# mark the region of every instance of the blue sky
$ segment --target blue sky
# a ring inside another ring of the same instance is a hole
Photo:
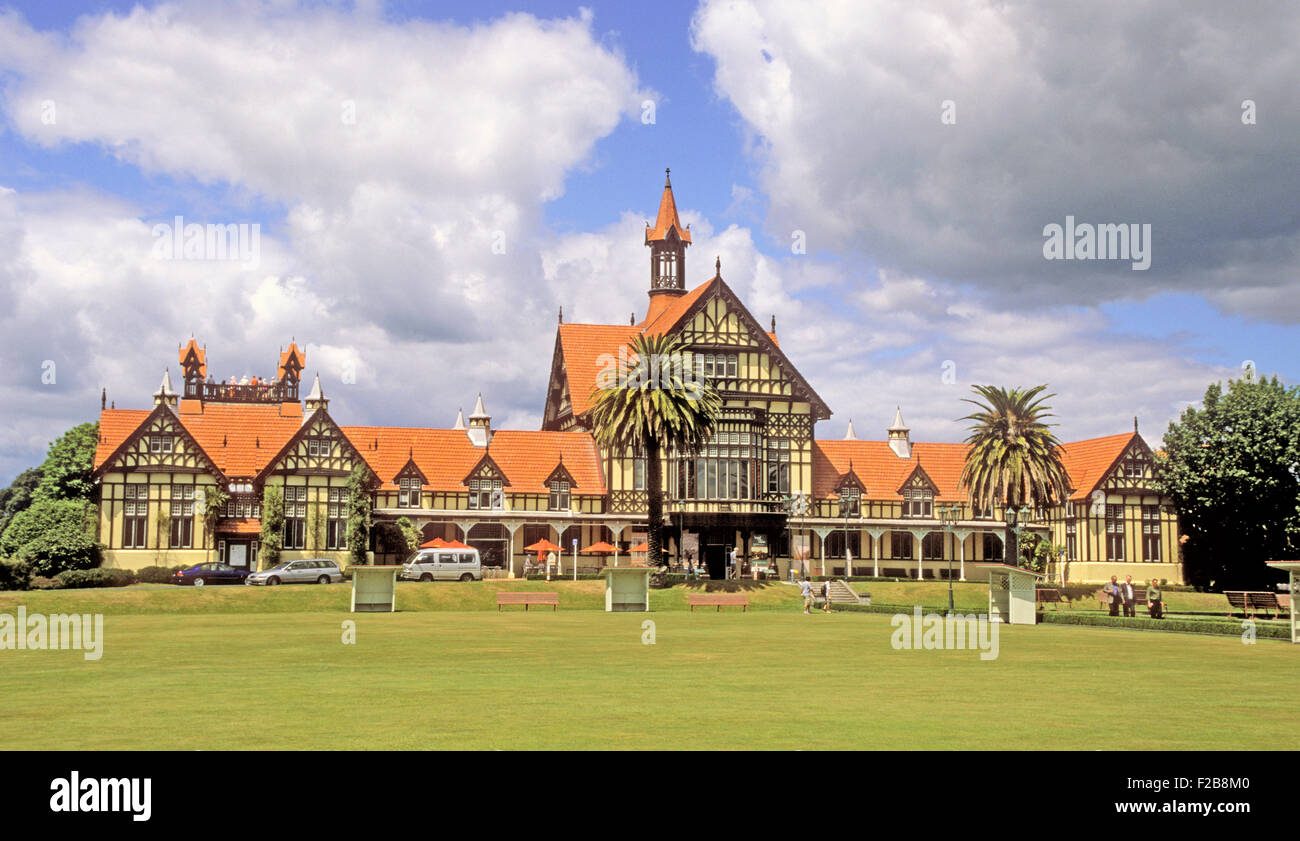
[[[940,388],[935,370],[956,359],[960,383],[1052,384],[1065,439],[1105,434],[1136,413],[1152,438],[1210,383],[1253,359],[1261,372],[1297,380],[1297,228],[1293,59],[1267,62],[1268,42],[1295,22],[1290,11],[1257,9],[1244,18],[1162,2],[1112,5],[1113,22],[1028,5],[916,8],[884,1],[812,16],[778,0],[731,3],[387,3],[379,10],[331,4],[233,4],[17,3],[0,20],[0,176],[0,243],[11,237],[18,255],[0,281],[13,308],[1,346],[8,437],[0,438],[0,481],[38,460],[51,431],[94,416],[101,387],[121,406],[143,406],[178,344],[194,332],[233,373],[257,373],[290,335],[318,346],[314,359],[345,423],[449,423],[455,406],[429,407],[431,393],[465,404],[480,390],[505,426],[538,423],[557,305],[577,319],[618,321],[644,308],[647,263],[635,226],[655,213],[665,166],[671,166],[679,208],[699,233],[687,263],[691,286],[708,278],[715,253],[723,254],[723,274],[761,320],[776,313],[783,346],[836,411],[817,434],[837,438],[851,416],[860,435],[882,430],[900,404],[920,439],[960,440],[960,389]],[[143,231],[178,214],[192,220],[259,222],[265,251],[256,272],[136,263]],[[1069,213],[1100,222],[1152,222],[1155,260],[1148,274],[1121,265],[1044,263],[1041,228]],[[360,102],[363,138],[334,137],[299,96],[319,89]],[[469,243],[490,230],[503,230],[512,248],[506,260],[488,260]],[[517,302],[499,336],[481,300]],[[50,359],[76,374],[39,386],[35,362]],[[1221,47],[1243,29],[1258,38],[1253,52]],[[1260,123],[1243,127],[1238,104],[1258,100]],[[44,126],[35,113],[46,100],[60,105],[58,122]],[[957,125],[940,125],[940,102],[954,100]],[[791,253],[794,230],[807,232],[808,254]],[[1176,21],[1144,43],[1142,24]],[[451,91],[466,94],[465,106],[440,112]],[[643,100],[654,101],[654,123],[641,120]]]

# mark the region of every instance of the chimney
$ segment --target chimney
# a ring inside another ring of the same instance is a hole
[[[492,433],[490,422],[492,417],[486,413],[481,394],[479,392],[473,413],[469,416],[467,434],[474,447],[486,448],[491,441]]]
[[[905,424],[901,415],[901,407],[896,407],[896,415],[894,421],[887,431],[889,445],[897,457],[907,460],[911,456],[909,429]]]

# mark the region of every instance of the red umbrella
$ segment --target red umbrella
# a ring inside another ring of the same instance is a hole
[[[579,551],[584,554],[611,554],[619,551],[616,547],[604,541],[600,541]]]
[[[419,548],[423,549],[432,548],[444,548],[448,545],[446,541],[439,537],[433,539],[424,543],[420,544]]]
[[[559,546],[544,538],[524,548],[525,552],[536,552],[541,553],[555,551],[562,551],[562,547]]]
[[[459,541],[452,541],[447,543],[441,548],[452,549],[461,549],[468,550],[474,548]]]
[[[645,552],[649,551],[648,550],[648,543],[644,541],[639,544],[633,547],[628,551],[632,553]]]

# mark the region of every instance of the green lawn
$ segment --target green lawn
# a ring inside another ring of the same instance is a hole
[[[1237,639],[1056,626],[1001,627],[999,659],[981,662],[976,651],[894,651],[889,616],[868,614],[802,615],[792,587],[763,587],[753,595],[766,609],[719,613],[672,609],[684,600],[681,590],[656,593],[658,611],[647,615],[571,609],[599,602],[600,582],[564,583],[561,611],[414,609],[417,604],[481,607],[498,585],[402,586],[397,614],[346,615],[347,587],[220,588],[0,594],[0,611],[55,612],[97,602],[107,615],[103,659],[88,663],[79,652],[0,651],[0,749],[579,748],[1249,748],[1288,747],[1300,681],[1300,647],[1267,639],[1248,647]],[[341,622],[357,622],[357,644],[341,644]],[[656,622],[657,644],[643,645],[641,622]],[[1107,740],[1117,725],[1127,734],[1123,746]],[[298,612],[266,612],[299,604]]]

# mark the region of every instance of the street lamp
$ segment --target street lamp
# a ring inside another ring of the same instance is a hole
[[[959,517],[960,508],[956,505],[939,506],[939,515],[945,535],[950,534]],[[948,555],[949,614],[954,613],[954,599],[952,569],[952,553],[948,549],[950,541],[945,540],[945,550]]]
[[[1009,504],[1005,511],[1007,527],[1006,554],[1006,561],[1012,566],[1020,566],[1019,559],[1019,540],[1023,527],[1022,521],[1028,519],[1032,511],[1027,505],[1023,505],[1018,509]]]

